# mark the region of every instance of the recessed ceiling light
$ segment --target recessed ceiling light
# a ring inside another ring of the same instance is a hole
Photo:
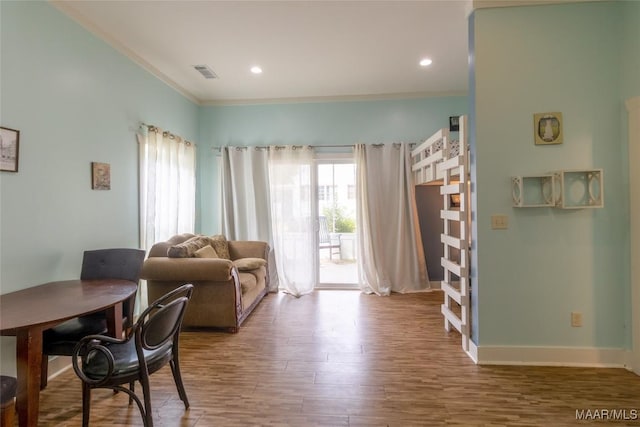
[[[261,74],[263,71],[261,67],[257,66],[254,66],[251,68],[251,72],[254,74]]]
[[[424,58],[419,62],[420,66],[425,67],[426,67],[432,64],[432,60],[428,58]]]

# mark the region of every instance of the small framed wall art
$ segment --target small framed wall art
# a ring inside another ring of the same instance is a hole
[[[19,144],[20,131],[18,130],[2,127],[0,127],[0,171],[18,172]]]
[[[458,132],[459,130],[459,116],[450,116],[449,118],[450,128],[450,132]]]
[[[547,113],[540,113],[534,114],[534,139],[536,145],[543,145],[562,144],[563,140],[563,127],[562,112],[549,112]]]
[[[92,189],[97,190],[110,190],[110,164],[106,163],[92,162]]]

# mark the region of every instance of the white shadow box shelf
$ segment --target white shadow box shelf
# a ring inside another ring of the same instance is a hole
[[[555,197],[556,191],[554,191],[555,181],[553,173],[548,175],[528,176],[518,176],[512,177],[512,195],[514,207],[555,207]]]
[[[604,207],[603,169],[591,169],[589,170],[564,170],[555,172],[557,184],[559,183],[559,191],[556,197],[556,207],[565,209],[600,208]]]
[[[561,170],[542,175],[528,176],[512,176],[512,198],[514,207],[553,207],[565,209],[600,208],[604,207],[603,169],[586,169],[584,170]]]

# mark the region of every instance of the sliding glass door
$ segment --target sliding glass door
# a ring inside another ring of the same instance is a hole
[[[356,204],[355,165],[350,155],[345,159],[318,159],[316,168],[317,208],[318,218],[317,225],[318,233],[317,237],[318,261],[316,288],[358,288],[358,283],[356,257]]]

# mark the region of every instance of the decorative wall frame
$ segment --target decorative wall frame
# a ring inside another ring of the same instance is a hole
[[[536,145],[545,145],[562,144],[563,140],[563,127],[562,112],[548,112],[546,113],[540,113],[534,114],[534,140]]]
[[[91,162],[92,170],[92,189],[97,190],[110,190],[110,163]]]
[[[20,131],[18,130],[2,127],[0,127],[0,171],[18,172],[19,148],[19,143]]]

